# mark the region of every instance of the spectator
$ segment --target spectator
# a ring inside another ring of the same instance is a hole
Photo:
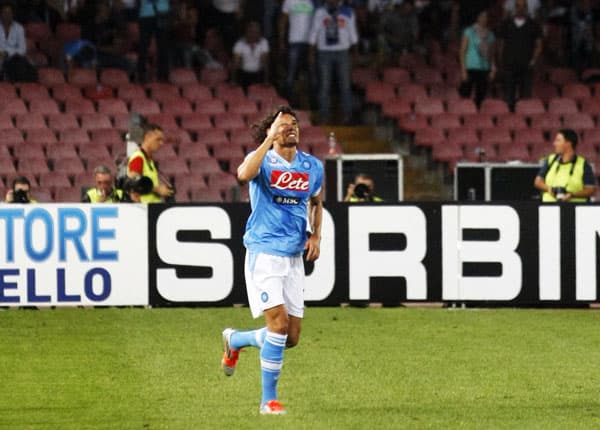
[[[111,170],[107,166],[99,165],[94,170],[94,175],[95,187],[89,188],[84,195],[81,202],[88,203],[117,203],[123,201],[124,197],[123,190],[115,188],[115,181]]]
[[[315,14],[309,38],[311,49],[310,58],[313,62],[315,58],[314,50],[317,49],[317,61],[319,73],[319,110],[321,123],[327,123],[330,119],[330,102],[329,102],[332,77],[335,73],[338,82],[343,114],[343,121],[346,125],[351,122],[352,108],[352,98],[350,84],[350,71],[351,65],[350,50],[358,41],[358,37],[353,10],[348,7],[340,5],[340,0],[326,0],[325,6],[318,8]]]
[[[576,4],[572,5],[570,13],[571,37],[571,55],[572,63],[579,75],[586,68],[591,66],[591,60],[594,52],[595,38],[595,29],[598,19],[597,13],[593,8],[592,0],[577,0]]]
[[[375,194],[375,189],[374,180],[368,175],[364,173],[360,173],[355,176],[354,182],[350,183],[347,188],[347,192],[344,201],[349,202],[382,202],[383,200]]]
[[[20,176],[15,178],[12,182],[11,189],[7,193],[5,197],[5,203],[38,203],[35,199],[32,198],[30,181],[24,176]]]
[[[141,200],[145,203],[154,203],[161,202],[163,198],[167,198],[174,195],[174,190],[172,186],[164,181],[161,181],[158,170],[153,158],[154,154],[161,148],[165,141],[163,132],[160,126],[153,124],[143,123],[142,141],[137,150],[129,158],[128,165],[127,176],[134,179],[139,176],[144,176],[149,178],[153,185],[152,191],[142,196]]]
[[[139,17],[138,67],[138,80],[143,83],[147,81],[146,69],[148,58],[148,52],[152,37],[155,36],[157,55],[156,63],[157,71],[157,79],[167,82],[169,73],[169,18],[170,4],[169,0],[140,0]]]
[[[212,0],[211,7],[212,25],[216,27],[222,36],[225,46],[228,52],[231,52],[232,47],[239,36],[239,29],[242,15],[242,9],[241,0]]]
[[[23,26],[14,20],[14,4],[7,2],[0,7],[0,61],[2,61],[2,70],[5,78],[12,82],[37,81],[37,73],[34,67],[29,62],[26,57],[26,45],[25,32]]]
[[[199,20],[198,12],[198,8],[186,2],[181,2],[176,10],[175,21],[173,27],[174,57],[174,65],[181,67],[191,67],[202,63],[201,55],[202,49],[198,44],[196,34]]]
[[[536,20],[540,19],[541,11],[541,4],[540,0],[525,0],[526,14],[532,19]],[[518,0],[505,0],[504,6],[505,14],[509,17],[515,15],[518,8],[517,5]]]
[[[471,26],[465,29],[463,34],[460,53],[461,73],[461,96],[470,98],[473,87],[475,88],[475,101],[478,108],[485,97],[487,92],[488,80],[493,80],[496,72],[494,49],[494,43],[495,39],[493,34],[488,27],[488,16],[486,10],[479,13],[475,23]]]
[[[542,192],[542,202],[566,201],[573,202],[587,202],[595,194],[596,178],[590,164],[581,156],[576,154],[575,151],[578,141],[577,133],[570,129],[562,129],[557,134],[553,143],[555,151],[545,159],[535,179],[534,186]]]
[[[284,85],[284,95],[295,107],[299,104],[294,85],[299,69],[303,68],[307,70],[308,79],[307,79],[310,90],[310,99],[314,99],[316,95],[316,88],[317,82],[314,67],[309,67],[308,61],[309,45],[309,37],[311,25],[315,9],[312,0],[284,0],[282,7],[282,11],[279,22],[279,37],[280,53],[287,53],[288,61],[287,74]]]
[[[527,7],[526,0],[516,0],[515,7],[515,16],[503,20],[498,33],[501,64],[504,75],[505,91],[505,99],[511,110],[514,110],[517,88],[521,99],[531,97],[533,70],[541,54],[542,48],[542,35],[541,26],[527,15]]]
[[[229,68],[231,61],[230,53],[226,50],[222,38],[215,27],[207,29],[204,39],[203,48],[207,55],[206,62],[204,66],[208,68],[215,69]]]
[[[245,89],[252,84],[269,82],[269,43],[261,34],[260,26],[257,21],[252,21],[247,24],[244,37],[237,41],[233,49],[233,70],[237,82]]]
[[[401,3],[396,3],[393,9],[383,15],[380,20],[379,43],[380,54],[383,58],[391,60],[391,64],[395,64],[395,60],[401,55],[408,52],[413,52],[418,39],[419,31],[419,20],[415,9],[413,0],[405,0]]]

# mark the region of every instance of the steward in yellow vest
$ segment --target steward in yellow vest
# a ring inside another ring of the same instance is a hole
[[[566,201],[573,202],[588,202],[595,192],[596,180],[592,167],[583,157],[576,154],[575,150],[578,140],[577,133],[570,129],[562,129],[557,134],[553,143],[555,152],[544,159],[543,164],[538,173],[534,183],[535,187],[542,192],[542,202],[549,202]]]
[[[157,124],[144,124],[142,141],[139,148],[129,157],[127,176],[132,179],[141,176],[149,177],[153,184],[153,188],[151,192],[147,194],[141,195],[141,202],[146,203],[159,203],[165,198],[174,195],[174,189],[168,184],[161,182],[158,171],[153,159],[153,154],[158,151],[165,141],[162,129]]]
[[[95,187],[89,188],[82,198],[82,202],[87,203],[118,203],[123,201],[124,194],[122,190],[114,188],[114,178],[111,170],[107,166],[99,165],[94,170],[94,175]]]

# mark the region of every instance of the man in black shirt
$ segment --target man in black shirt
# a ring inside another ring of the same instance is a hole
[[[528,16],[526,0],[516,0],[514,15],[504,20],[500,26],[498,33],[501,66],[504,72],[505,88],[505,99],[511,110],[514,109],[517,87],[519,92],[519,98],[527,98],[531,96],[533,74],[533,70],[538,60],[542,50],[542,30],[538,23]]]

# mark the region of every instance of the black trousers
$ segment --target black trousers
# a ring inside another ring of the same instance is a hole
[[[148,58],[148,53],[152,37],[155,36],[156,40],[157,62],[157,79],[167,82],[169,73],[169,39],[168,16],[160,16],[154,17],[139,18],[139,35],[138,58],[138,78],[142,83],[147,81],[146,69]]]
[[[461,85],[461,95],[464,97],[470,97],[474,88],[475,91],[475,102],[478,108],[480,107],[481,103],[485,98],[487,94],[489,71],[484,70],[468,69],[467,71],[468,77],[466,82]]]
[[[533,70],[529,67],[520,67],[522,68],[517,68],[505,70],[504,75],[504,90],[505,100],[511,110],[514,110],[515,105],[517,98],[517,91],[519,99],[527,98],[531,97],[532,92],[533,74]]]

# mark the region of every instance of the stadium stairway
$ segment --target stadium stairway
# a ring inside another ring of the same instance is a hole
[[[394,141],[388,134],[385,128],[375,126],[366,125],[362,126],[322,126],[325,136],[334,131],[338,144],[345,154],[391,153],[396,152],[403,154],[404,158],[404,200],[450,200],[452,196],[452,188],[444,183],[444,173],[442,169],[435,169],[431,170],[427,168],[428,159],[425,154],[408,154],[402,143]]]

